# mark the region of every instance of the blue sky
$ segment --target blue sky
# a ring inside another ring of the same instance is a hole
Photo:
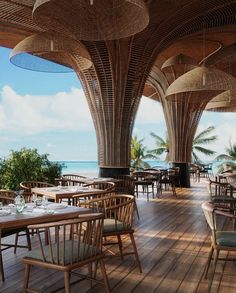
[[[92,121],[86,101],[79,81],[75,73],[55,74],[35,72],[22,69],[10,64],[9,57],[10,50],[5,48],[0,48],[0,128],[1,138],[0,157],[5,157],[9,154],[10,150],[18,150],[23,147],[32,148],[37,148],[40,153],[49,153],[51,160],[97,160],[96,137]],[[133,133],[144,139],[144,144],[149,148],[153,148],[154,144],[153,140],[149,134],[152,131],[162,136],[165,136],[166,128],[162,109],[160,104],[143,96],[136,120]],[[198,132],[211,125],[216,125],[216,133],[219,138],[217,142],[210,147],[220,153],[224,152],[225,147],[228,145],[230,137],[232,142],[236,142],[236,134],[235,130],[236,120],[236,114],[232,113],[215,113],[205,112],[201,120]]]

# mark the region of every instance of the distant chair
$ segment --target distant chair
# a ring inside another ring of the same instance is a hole
[[[154,182],[155,180],[153,176],[147,172],[143,171],[136,171],[132,173],[135,181],[135,192],[137,197],[138,197],[139,189],[139,185],[142,189],[143,194],[146,194],[147,198],[147,201],[149,201],[149,193],[151,193],[153,198],[154,198]]]
[[[46,182],[34,181],[24,181],[20,183],[20,188],[24,190],[24,195],[26,202],[30,202],[31,201],[32,193],[31,189],[33,188],[42,187],[52,187],[56,185],[54,185]]]
[[[90,183],[88,184],[84,184],[84,187],[88,187],[92,188],[99,189],[106,191],[112,192],[114,191],[115,193],[116,186],[114,182],[105,182],[101,181],[101,182]]]
[[[176,170],[170,168],[164,171],[163,172],[161,176],[160,183],[160,193],[162,196],[163,188],[163,184],[165,190],[170,187],[171,187],[172,191],[174,196],[177,197],[176,190],[176,181],[177,179],[176,174]]]
[[[113,178],[118,179],[120,180],[116,183],[116,193],[117,195],[122,194],[127,194],[135,196],[135,179],[130,175],[115,175],[117,176],[113,176]],[[140,219],[138,208],[136,201],[136,197],[135,200],[135,208],[138,219]]]
[[[73,205],[74,205],[87,208],[91,208],[93,201],[102,198],[109,198],[115,195],[115,193],[114,191],[110,191],[103,190],[99,191],[92,191],[88,193],[88,192],[76,195],[73,195],[72,201],[73,199]],[[93,209],[97,210],[97,209],[96,205],[95,208],[93,205]]]
[[[84,181],[80,179],[81,180],[75,179],[71,179],[62,177],[59,179],[55,179],[55,183],[58,187],[58,185],[61,186],[82,186],[84,185]]]
[[[87,177],[84,176],[75,174],[64,174],[60,177],[67,179],[75,180],[79,180]]]
[[[16,229],[16,228],[13,229],[9,228],[5,229],[1,229],[0,234],[1,232],[0,238],[1,236],[0,249],[0,270],[1,276],[3,283],[5,280],[4,271],[2,255],[2,251],[3,251],[10,248],[14,248],[14,253],[16,253],[16,249],[17,247],[22,248],[27,248],[31,251],[31,244],[29,231],[26,227],[24,228],[20,228]],[[14,203],[15,195],[14,191],[10,190],[0,190],[0,201],[5,205],[11,204]],[[14,244],[10,243],[10,244],[3,243],[2,240],[5,237],[16,234],[15,242]],[[26,236],[27,244],[28,245],[18,245],[18,237],[20,236]],[[23,232],[23,234],[19,233]]]
[[[94,281],[98,281],[93,277],[92,266],[93,262],[101,264],[100,265],[106,291],[108,293],[110,290],[103,259],[104,255],[102,251],[102,240],[103,222],[104,216],[101,214],[96,214],[92,215],[85,215],[75,219],[43,224],[27,226],[30,229],[35,229],[39,238],[40,248],[34,249],[25,256],[23,260],[25,267],[24,292],[37,292],[30,289],[29,286],[30,270],[32,266],[37,266],[48,269],[52,269],[60,271],[64,273],[64,279],[65,293],[70,293],[71,291],[70,276],[73,271],[83,266],[88,266],[88,275],[75,274]],[[40,233],[43,228],[49,239],[49,245],[43,245],[42,233]],[[51,235],[53,231],[55,231],[55,235]]]

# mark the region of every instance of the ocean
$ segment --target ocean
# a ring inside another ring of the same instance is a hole
[[[98,173],[99,169],[97,161],[59,161],[57,162],[63,165],[62,174],[70,173],[74,173],[86,176],[98,176]],[[170,167],[169,166],[169,164],[164,161],[147,161],[150,165],[151,167],[158,166],[162,168]],[[221,163],[213,161],[213,170],[215,174],[217,171],[217,166]],[[206,163],[210,163],[210,161],[206,161],[208,162],[203,162]]]

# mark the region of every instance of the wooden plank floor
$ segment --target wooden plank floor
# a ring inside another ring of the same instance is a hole
[[[178,189],[178,197],[174,198],[169,191],[165,192],[161,198],[156,198],[148,203],[145,196],[140,195],[137,201],[140,215],[140,220],[135,219],[135,238],[143,270],[141,275],[136,267],[134,257],[128,255],[123,261],[118,257],[107,257],[105,261],[109,280],[113,292],[119,292],[124,293],[128,292],[143,293],[156,292],[160,293],[164,292],[169,293],[175,292],[188,293],[194,292],[199,293],[208,291],[208,281],[203,279],[203,273],[209,249],[210,241],[208,228],[200,207],[202,202],[209,199],[205,182],[197,183],[193,182],[192,189]],[[24,267],[23,269],[22,258],[26,251],[19,248],[16,255],[10,250],[4,252],[4,263],[6,278],[5,284],[0,283],[0,292],[9,293],[22,292],[23,277]],[[219,261],[213,283],[211,292],[236,292],[236,267],[234,263]],[[63,285],[63,274],[54,271],[33,268],[31,276],[31,287],[39,289],[44,293],[51,293]],[[83,281],[72,286],[72,293],[77,292],[104,292],[103,286],[96,285],[90,289],[90,281]],[[124,246],[127,251],[131,248],[129,239],[125,237]],[[32,239],[33,245],[36,246],[36,235]],[[76,278],[72,277],[73,282]]]

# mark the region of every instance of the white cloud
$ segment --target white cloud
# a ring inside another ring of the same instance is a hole
[[[145,124],[158,123],[162,123],[166,120],[164,120],[164,115],[162,107],[160,103],[149,98],[147,98],[143,96],[140,103],[135,122],[137,124]]]
[[[43,96],[23,95],[18,94],[9,86],[4,86],[1,93],[0,108],[0,130],[5,130],[17,134],[34,134],[46,131],[63,130],[89,130],[93,129],[92,119],[89,111],[86,99],[82,89],[72,88],[70,92],[61,92],[54,95]]]

